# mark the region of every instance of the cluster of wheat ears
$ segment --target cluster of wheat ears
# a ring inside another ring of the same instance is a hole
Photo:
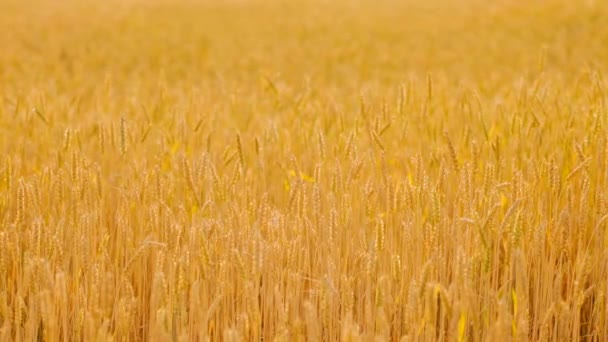
[[[608,84],[605,79],[608,6],[604,2],[551,0],[485,2],[481,1],[277,1],[88,1],[6,0],[0,4],[0,340],[302,341],[474,341],[577,340],[604,341],[608,339]]]

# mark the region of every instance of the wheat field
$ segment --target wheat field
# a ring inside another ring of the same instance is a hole
[[[535,0],[374,0],[156,0],[94,1],[2,0],[0,6],[0,341],[608,341],[608,82],[608,3],[601,1]]]

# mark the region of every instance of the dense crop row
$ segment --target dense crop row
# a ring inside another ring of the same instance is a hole
[[[0,340],[282,340],[427,340],[485,341],[518,340],[608,340],[608,141],[606,64],[607,6],[599,2],[539,1],[461,2],[447,1],[304,2],[258,1],[111,1],[106,3],[34,1],[0,3],[0,299]]]

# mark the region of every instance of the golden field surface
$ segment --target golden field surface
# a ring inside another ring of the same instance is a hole
[[[78,1],[0,0],[0,340],[155,341],[608,341],[608,82],[608,5],[605,1],[357,0]]]

